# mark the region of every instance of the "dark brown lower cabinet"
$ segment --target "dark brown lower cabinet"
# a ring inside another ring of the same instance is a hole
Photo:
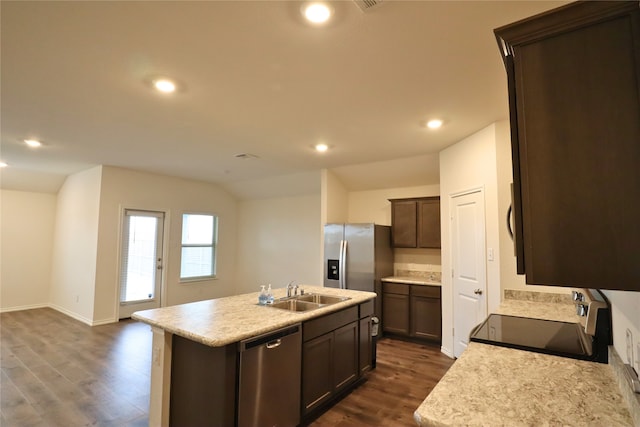
[[[383,283],[383,332],[400,336],[441,342],[441,288],[437,286],[417,285],[394,283]]]
[[[411,290],[410,305],[410,315],[411,319],[410,336],[420,338],[437,341],[441,341],[441,305],[440,288],[433,286],[418,286],[414,285]]]
[[[371,317],[367,316],[359,320],[359,371],[361,375],[372,369],[372,332]]]
[[[353,386],[363,373],[371,368],[371,336],[370,315],[367,310],[373,310],[373,301],[366,303],[356,306],[303,323],[302,376],[302,416],[308,415],[318,408],[340,396],[342,392]]]
[[[334,375],[333,377],[334,363],[333,358],[335,341],[333,333],[328,333],[303,343],[302,355],[302,364],[303,368],[302,377],[303,378],[302,395],[303,413],[307,413],[314,408],[328,400],[331,396],[334,386]]]
[[[409,301],[409,297],[410,285],[406,284],[390,283],[383,283],[383,298],[382,317],[383,331],[394,334],[405,335],[409,335],[409,312],[410,308]]]

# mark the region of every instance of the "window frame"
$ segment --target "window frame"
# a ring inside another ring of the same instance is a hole
[[[217,279],[217,263],[218,241],[219,218],[216,214],[208,212],[183,212],[181,217],[180,240],[180,252],[179,275],[179,283],[185,283]],[[182,264],[183,252],[184,248],[192,248],[194,247],[211,248],[212,254],[212,273],[209,275],[197,276],[183,277]],[[213,218],[212,237],[211,244],[187,244],[183,243],[183,238],[185,222],[185,215],[202,216],[208,216]]]

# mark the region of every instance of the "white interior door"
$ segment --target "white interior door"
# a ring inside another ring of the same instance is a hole
[[[121,240],[120,287],[120,296],[119,319],[126,318],[136,311],[160,307],[160,298],[162,279],[164,212],[125,210],[124,214]]]
[[[452,226],[452,253],[454,304],[454,356],[459,357],[467,347],[470,330],[487,317],[486,279],[484,193],[479,190],[451,198]]]

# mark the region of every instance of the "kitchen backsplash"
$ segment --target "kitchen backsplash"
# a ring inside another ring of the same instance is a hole
[[[414,277],[425,278],[437,282],[441,282],[441,265],[431,264],[422,264],[400,263],[396,263],[394,266],[394,275],[402,277]]]
[[[571,294],[562,294],[532,291],[527,291],[512,289],[504,289],[504,299],[509,299],[535,302],[558,303],[564,303],[571,304],[573,303]]]

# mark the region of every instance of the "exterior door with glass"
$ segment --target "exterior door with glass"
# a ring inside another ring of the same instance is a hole
[[[121,244],[119,319],[128,318],[136,311],[160,307],[161,287],[162,283],[164,212],[132,210],[124,210]]]

